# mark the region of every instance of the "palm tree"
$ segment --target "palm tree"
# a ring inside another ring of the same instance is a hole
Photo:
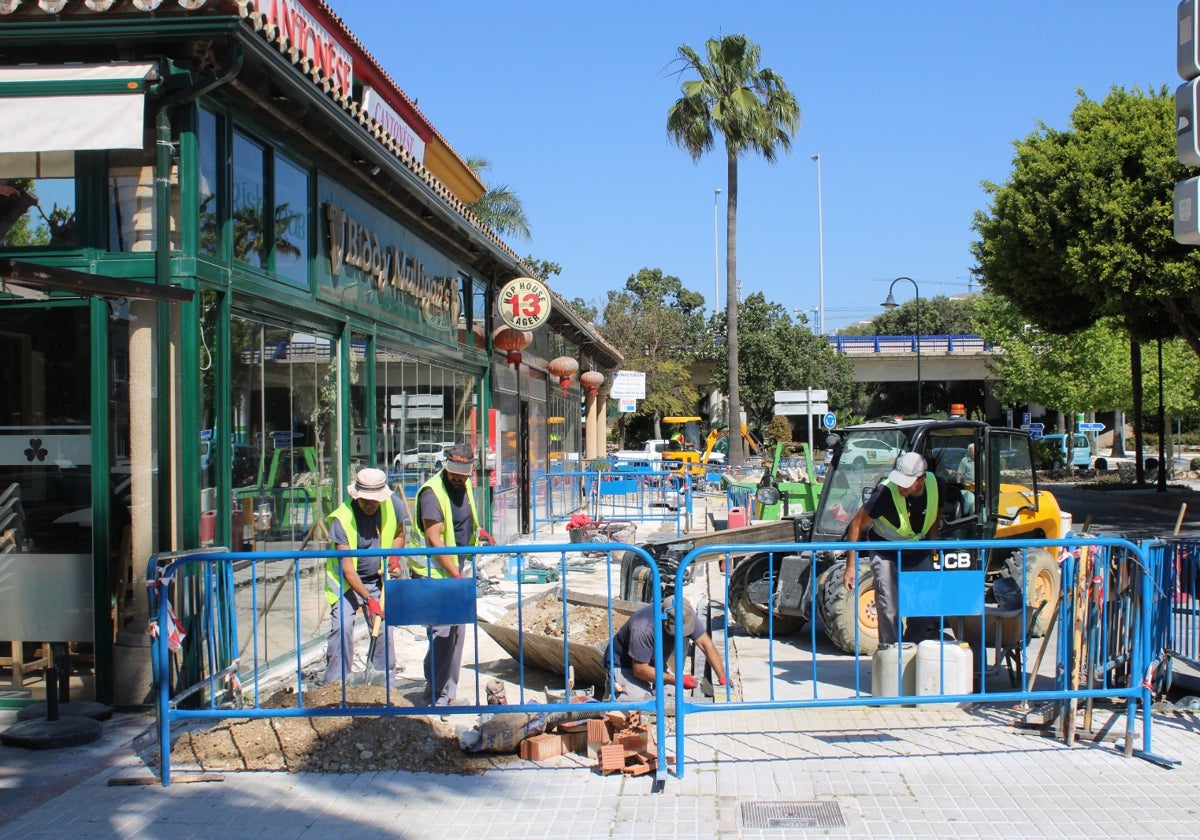
[[[667,132],[676,144],[690,153],[695,162],[714,147],[716,131],[723,135],[727,160],[727,268],[728,414],[730,430],[740,429],[740,405],[738,363],[736,255],[736,222],[738,191],[738,157],[747,150],[759,153],[767,162],[774,162],[779,148],[790,151],[792,137],[800,128],[800,108],[781,77],[769,68],[760,68],[761,48],[741,34],[706,40],[706,61],[691,47],[681,44],[673,63],[679,65],[677,76],[693,70],[700,78],[683,80],[680,98],[668,109]],[[729,434],[728,462],[732,466],[742,466],[746,455],[741,435]]]
[[[477,201],[468,206],[481,221],[500,235],[511,235],[527,241],[532,238],[528,220],[519,197],[506,185],[489,188]],[[469,157],[466,161],[468,168],[477,176],[490,167],[490,161],[482,157]]]

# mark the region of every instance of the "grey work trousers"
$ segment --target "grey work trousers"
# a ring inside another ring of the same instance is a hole
[[[348,589],[331,607],[331,628],[327,645],[327,663],[323,678],[325,684],[342,681],[353,669],[354,659],[354,624],[359,610],[367,613],[365,604],[353,590]],[[394,668],[396,656],[395,646],[388,644],[385,638],[388,628],[384,624],[381,628],[374,655],[373,667],[377,671],[389,671]],[[381,581],[377,578],[374,582],[362,581],[371,598],[379,599],[381,592]]]
[[[897,554],[895,550],[881,548],[888,543],[880,543],[878,549],[874,543],[871,548],[870,565],[874,580],[874,596],[876,609],[878,641],[880,646],[898,643],[901,635],[898,597],[899,587]],[[917,641],[936,637],[938,624],[936,620],[922,617],[906,616],[908,631],[902,635]],[[933,571],[933,554],[928,551],[912,550],[904,552],[904,571]]]
[[[426,627],[429,645],[424,661],[424,673],[427,685],[424,697],[425,705],[450,705],[456,698],[457,687],[466,635],[467,625],[441,625]]]

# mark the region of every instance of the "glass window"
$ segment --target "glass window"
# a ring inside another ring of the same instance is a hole
[[[232,183],[233,255],[235,259],[264,269],[267,265],[267,244],[265,235],[264,210],[265,191],[264,158],[265,151],[262,145],[235,131],[233,139],[233,176]]]
[[[0,153],[0,246],[15,247],[73,247],[77,244],[76,229],[76,211],[77,203],[74,158],[74,152],[58,152],[38,153]]]
[[[233,318],[234,353],[231,382],[234,420],[234,496],[240,511],[241,549],[270,550],[296,548],[324,528],[324,518],[341,499],[336,489],[337,460],[333,445],[337,425],[338,395],[335,342],[327,336],[307,333],[246,318]]]
[[[458,442],[477,444],[478,421],[474,377],[412,358],[401,350],[381,343],[376,352],[376,416],[384,432],[382,449],[394,480],[402,483],[409,498],[415,497],[416,489],[440,466],[445,449]]]
[[[199,249],[201,253],[217,257],[220,252],[220,219],[217,192],[220,181],[220,171],[218,165],[220,142],[220,122],[216,115],[202,108],[199,113],[198,139],[199,181],[197,192],[199,232]]]
[[[154,182],[155,165],[152,153],[138,150],[110,152],[107,179],[108,221],[108,250],[115,252],[151,252],[155,247],[156,215],[156,200]],[[173,200],[177,200],[177,193],[172,191]]]
[[[278,155],[275,160],[274,225],[274,271],[282,279],[291,280],[297,286],[308,287],[309,228],[309,180],[308,171]]]

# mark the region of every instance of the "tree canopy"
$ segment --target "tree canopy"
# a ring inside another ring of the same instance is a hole
[[[984,183],[993,198],[988,212],[977,212],[973,227],[980,237],[972,246],[978,274],[988,290],[1008,298],[1024,318],[1045,331],[1064,334],[1087,328],[1103,317],[1115,318],[1138,340],[1179,334],[1200,355],[1200,251],[1177,243],[1173,236],[1173,185],[1189,174],[1175,156],[1174,102],[1166,87],[1150,93],[1114,87],[1101,103],[1090,100],[1081,91],[1068,130],[1058,131],[1043,124],[1031,135],[1017,143],[1012,174],[1007,184]]]
[[[767,302],[762,292],[755,292],[740,305],[739,314],[744,352],[740,361],[743,387],[743,402],[749,425],[758,430],[765,429],[774,416],[775,390],[802,390],[809,387],[828,390],[830,404],[849,403],[853,381],[853,362],[838,354],[829,342],[803,325],[794,323],[782,305]],[[728,379],[727,360],[718,356],[714,376],[716,383],[721,384]]]

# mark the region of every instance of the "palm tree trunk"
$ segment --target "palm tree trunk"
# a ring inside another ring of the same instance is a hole
[[[737,275],[736,268],[736,225],[738,190],[737,154],[727,145],[727,184],[728,188],[727,209],[727,304],[728,399],[729,444],[727,453],[728,463],[731,467],[740,467],[745,463],[746,452],[741,433],[741,415],[739,373]]]

